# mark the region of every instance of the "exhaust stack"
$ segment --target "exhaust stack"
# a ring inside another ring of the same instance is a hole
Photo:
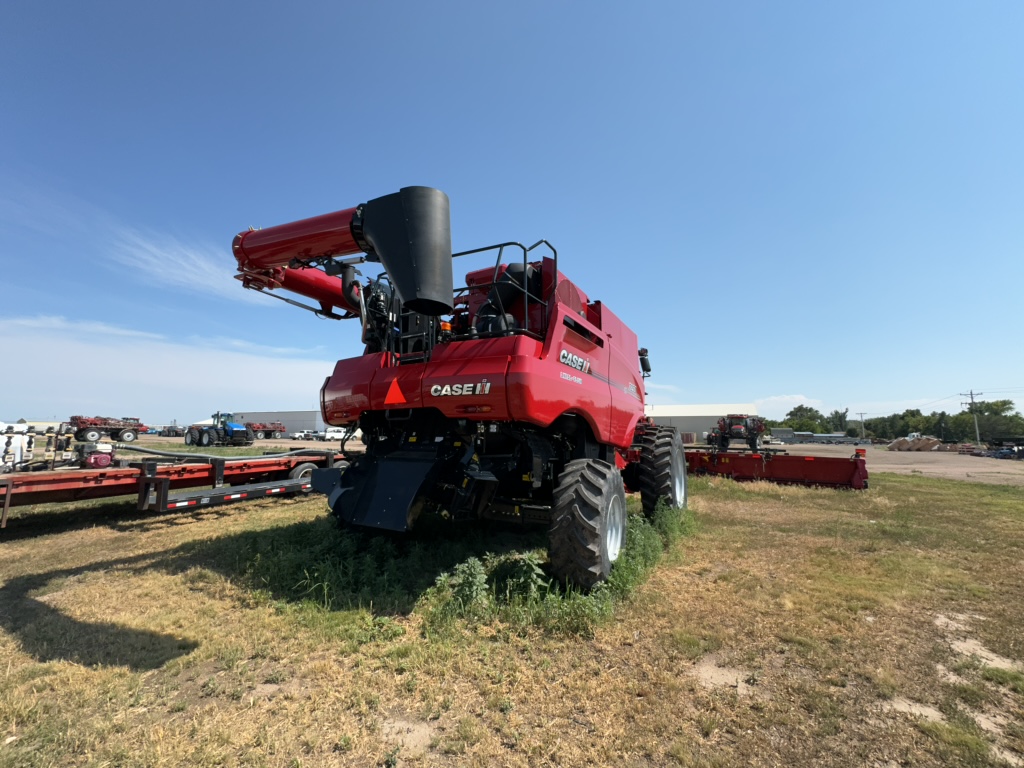
[[[405,307],[425,315],[441,315],[453,311],[453,280],[449,199],[445,193],[430,187],[406,187],[395,193],[372,200],[359,207],[352,221],[352,229],[355,240],[371,260],[380,260]]]

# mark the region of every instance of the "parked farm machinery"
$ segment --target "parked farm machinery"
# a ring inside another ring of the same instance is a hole
[[[435,188],[409,187],[350,209],[238,235],[232,245],[244,287],[261,291],[287,290],[316,301],[315,307],[288,300],[325,318],[358,320],[365,354],[339,361],[321,390],[321,409],[326,424],[362,431],[366,449],[344,472],[334,469],[314,472],[314,487],[325,493],[340,524],[402,533],[428,515],[454,520],[490,518],[548,526],[550,567],[561,580],[587,588],[606,578],[624,543],[626,529],[625,490],[639,491],[647,515],[661,498],[677,509],[686,503],[686,463],[682,442],[675,428],[657,428],[644,417],[644,378],[651,368],[634,332],[603,303],[592,299],[559,271],[557,250],[544,239],[528,247],[514,241],[452,254],[448,197]],[[491,265],[468,271],[463,287],[454,287],[452,260],[483,253]],[[383,271],[362,283],[357,279],[356,265],[378,263]]]
[[[741,414],[730,414],[718,420],[717,426],[711,430],[708,436],[708,444],[721,450],[728,450],[731,441],[743,441],[753,451],[759,451],[762,445],[763,435],[766,428],[763,420],[756,416]]]
[[[98,416],[94,417],[72,416],[67,423],[69,430],[73,432],[75,439],[84,442],[96,442],[107,436],[116,441],[127,443],[135,441],[140,433],[147,431],[148,427],[137,418],[133,417],[114,418]]]
[[[256,438],[253,428],[245,424],[234,422],[232,413],[218,411],[211,416],[212,424],[198,424],[192,425],[185,430],[184,441],[186,445],[195,445],[203,447],[224,446],[251,446]]]

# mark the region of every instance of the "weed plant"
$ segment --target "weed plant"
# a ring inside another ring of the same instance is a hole
[[[497,623],[520,635],[532,627],[559,634],[591,636],[596,626],[611,615],[615,602],[625,600],[644,581],[666,551],[690,530],[690,513],[659,505],[650,519],[644,517],[637,502],[630,505],[627,540],[608,582],[586,593],[558,583],[547,570],[545,532],[469,527],[397,538],[338,529],[330,518],[317,520],[314,524],[245,539],[233,557],[246,564],[243,569],[248,585],[273,599],[304,603],[306,609],[325,611],[368,609],[377,615],[417,613],[423,616],[423,633],[428,637],[449,636],[464,626]]]

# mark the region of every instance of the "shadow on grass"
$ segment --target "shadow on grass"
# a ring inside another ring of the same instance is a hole
[[[545,531],[509,529],[486,525],[446,526],[441,530],[424,530],[402,537],[338,530],[331,519],[323,517],[267,530],[249,531],[187,544],[161,552],[99,561],[80,567],[15,577],[0,586],[0,625],[21,643],[23,650],[40,661],[68,660],[85,665],[123,665],[136,670],[154,669],[199,647],[196,640],[105,622],[87,622],[67,615],[51,605],[45,592],[61,580],[113,569],[129,573],[160,571],[177,575],[199,568],[216,572],[247,588],[286,602],[312,602],[329,610],[363,608],[377,615],[408,614],[441,574],[472,557],[526,550],[545,545]]]

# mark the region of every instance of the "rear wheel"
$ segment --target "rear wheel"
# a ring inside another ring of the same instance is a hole
[[[82,439],[87,442],[97,442],[101,439],[102,435],[101,431],[95,428],[87,428],[82,431]]]
[[[670,508],[681,509],[686,507],[687,497],[686,458],[681,436],[674,427],[659,427],[654,430],[646,432],[636,441],[641,450],[641,459],[638,469],[638,482],[640,489],[642,506],[645,516],[652,517],[659,499],[665,498]]]
[[[281,437],[281,432],[277,431],[274,431],[272,435],[273,439],[280,439]]]
[[[138,438],[138,434],[135,430],[131,429],[127,429],[121,432],[117,440],[127,443],[133,442]]]
[[[588,590],[608,578],[613,564],[618,558],[625,540],[626,528],[626,502],[622,478],[617,466],[597,459],[580,459],[569,462],[560,476],[555,490],[549,541],[549,560],[555,576],[565,582]]]
[[[255,431],[255,439],[259,440],[263,440],[265,437],[265,433],[261,430],[257,431]]]
[[[317,469],[316,463],[306,462],[297,465],[289,472],[288,477],[291,479],[300,479],[309,482],[311,478],[313,470]],[[311,487],[303,491],[303,493],[308,493],[312,491]]]
[[[202,447],[210,447],[215,441],[211,430],[203,430],[199,435],[198,444]]]

